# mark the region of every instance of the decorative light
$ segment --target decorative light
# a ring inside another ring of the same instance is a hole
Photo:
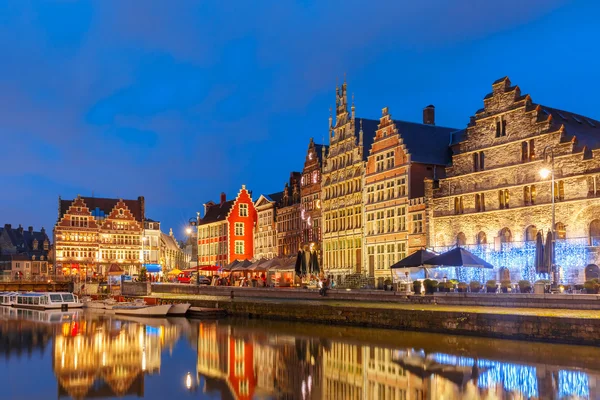
[[[192,379],[191,374],[192,373],[188,372],[185,378],[185,387],[189,390],[193,389],[192,388]]]
[[[547,179],[551,174],[551,170],[547,168],[542,168],[539,172],[540,175],[542,179]]]

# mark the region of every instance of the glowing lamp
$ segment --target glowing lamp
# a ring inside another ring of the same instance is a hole
[[[545,179],[549,177],[551,173],[550,169],[546,168],[542,168],[539,172],[540,175],[542,179]]]
[[[192,230],[189,226],[186,230],[186,232],[188,235],[192,233]]]

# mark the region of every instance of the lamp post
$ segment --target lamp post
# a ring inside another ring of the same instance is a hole
[[[548,151],[550,158],[550,170],[546,166],[540,170],[540,175],[542,179],[547,179],[549,175],[551,178],[551,183],[552,219],[551,232],[552,236],[551,269],[552,284],[556,284],[555,269],[555,265],[554,254],[556,237],[555,226],[555,180],[554,157],[553,148],[550,146],[546,146],[543,151],[543,158],[545,162],[548,160]]]
[[[187,226],[186,231],[188,237],[187,240],[186,249],[188,245],[189,245],[191,237],[192,232],[192,228]],[[199,274],[199,265],[197,262],[197,285],[200,285]],[[189,263],[188,266],[189,268]]]

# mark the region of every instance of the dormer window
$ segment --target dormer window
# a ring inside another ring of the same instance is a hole
[[[36,258],[34,254],[32,257],[33,262],[34,261],[35,261]]]
[[[45,240],[44,243],[44,250],[48,250],[49,248],[49,244],[48,240]]]
[[[38,249],[38,241],[35,239],[34,239],[32,244],[32,248],[34,249]]]

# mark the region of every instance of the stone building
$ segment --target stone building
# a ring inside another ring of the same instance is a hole
[[[300,188],[301,172],[291,172],[289,182],[285,184],[281,199],[277,206],[276,220],[277,222],[277,234],[278,252],[279,256],[289,256],[296,255],[299,251],[302,238],[302,234],[300,220]]]
[[[429,235],[432,246],[441,249],[458,244],[468,247],[497,267],[485,278],[496,278],[499,270],[503,271],[503,279],[509,275],[512,280],[537,278],[533,267],[536,233],[541,230],[545,235],[552,227],[552,201],[550,177],[542,178],[539,171],[554,164],[556,216],[556,262],[560,269],[560,281],[582,282],[586,275],[595,276],[599,273],[597,252],[600,233],[600,122],[577,114],[534,103],[530,95],[525,94],[506,77],[493,82],[491,91],[484,99],[484,107],[476,112],[465,130],[453,137],[451,165],[446,169],[446,177],[437,181],[427,181],[428,196],[433,197]]]
[[[300,220],[302,233],[301,244],[306,245],[314,244],[321,255],[322,228],[321,209],[321,193],[322,167],[325,156],[327,150],[327,146],[320,144],[315,144],[311,137],[302,174],[300,191],[301,197]],[[321,265],[323,260],[320,260]]]
[[[54,229],[54,247],[56,267],[56,274],[84,276],[91,276],[95,273],[104,274],[112,264],[118,265],[126,272],[133,274],[137,273],[142,263],[142,242],[145,212],[145,204],[143,196],[133,200],[86,197],[78,196],[72,200],[64,200],[59,197],[58,208],[58,219]]]
[[[348,111],[347,96],[347,86],[345,81],[341,87],[336,88],[336,117],[334,125],[330,115],[329,128],[329,148],[323,164],[322,192],[323,246],[323,267],[326,274],[333,275],[337,278],[344,275],[363,273],[362,257],[363,235],[363,181],[366,156],[363,147],[369,148],[377,128],[377,121],[356,119],[354,103],[351,107],[351,115]]]
[[[28,279],[32,279],[41,278],[49,275],[52,271],[51,264],[49,267],[50,246],[50,242],[44,228],[39,231],[35,231],[31,226],[25,231],[21,225],[17,228],[12,228],[11,224],[5,224],[4,227],[0,227],[0,271],[11,278]]]
[[[160,222],[150,219],[144,219],[143,244],[143,260],[147,268],[152,269],[152,266],[160,266],[160,253],[161,233]]]
[[[271,259],[278,256],[277,225],[276,221],[277,205],[282,200],[283,192],[279,192],[268,195],[261,195],[255,203],[255,207],[257,212],[257,223],[254,234],[255,259]]]
[[[234,200],[227,201],[225,193],[221,194],[220,203],[216,204],[211,201],[204,205],[205,215],[200,220],[198,226],[198,258],[201,265],[211,265],[224,266],[236,260],[254,259],[254,228],[257,218],[256,210],[250,193],[243,184],[241,189]]]
[[[183,269],[188,268],[188,259],[174,236],[172,228],[168,233],[170,234],[160,233],[160,263],[164,272],[177,268],[178,269]]]
[[[382,110],[382,115],[371,147],[366,165],[364,185],[365,223],[364,231],[366,254],[365,264],[370,277],[375,277],[380,285],[385,279],[391,277],[391,265],[417,250],[427,246],[426,235],[425,210],[427,203],[424,197],[424,179],[443,177],[449,154],[448,145],[452,133],[458,129],[435,126],[434,107],[430,105],[423,110],[423,124],[393,120],[387,107]]]

